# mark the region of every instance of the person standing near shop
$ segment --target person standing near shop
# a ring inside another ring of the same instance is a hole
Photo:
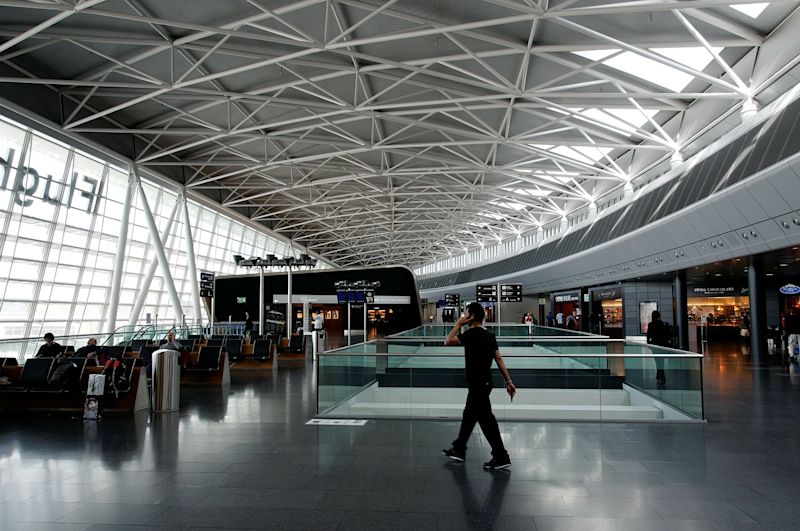
[[[651,314],[651,321],[648,325],[646,335],[648,344],[665,347],[672,347],[672,336],[671,327],[661,319],[661,315],[658,310],[654,310]],[[656,367],[656,380],[657,386],[662,387],[666,385],[666,379],[664,367],[664,358],[658,356],[654,356]]]
[[[244,336],[248,341],[252,341],[254,332],[254,324],[253,320],[249,314],[249,312],[245,312],[245,317]]]
[[[528,331],[528,335],[532,335],[533,318],[530,312],[526,312],[523,317],[523,324],[527,325]]]
[[[787,336],[787,354],[790,361],[794,362],[798,362],[798,347],[800,347],[800,317],[794,309],[791,309],[785,319],[785,332]]]
[[[466,456],[467,443],[477,422],[480,426],[481,430],[492,448],[492,459],[484,464],[485,469],[506,469],[511,467],[510,457],[504,446],[496,419],[492,412],[490,398],[492,386],[491,363],[495,361],[504,379],[506,390],[512,400],[516,392],[515,388],[497,345],[495,336],[482,326],[485,315],[484,309],[479,303],[473,302],[466,307],[467,314],[460,317],[448,335],[445,344],[450,346],[463,345],[465,353],[465,374],[468,387],[468,394],[457,439],[453,441],[451,449],[442,450],[443,454],[454,461],[463,462]],[[469,327],[465,332],[459,333],[463,325]]]

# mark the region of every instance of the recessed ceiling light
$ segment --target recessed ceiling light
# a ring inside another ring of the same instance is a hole
[[[782,263],[778,265],[781,267],[786,267],[789,265],[785,263]]]
[[[716,277],[720,277],[723,275],[720,273],[716,273],[715,275]]]
[[[766,276],[771,277],[775,275],[772,273],[766,273]]]

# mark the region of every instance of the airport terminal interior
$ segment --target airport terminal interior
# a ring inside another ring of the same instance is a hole
[[[11,531],[201,529],[339,530],[800,530],[800,423],[800,48],[799,0],[0,0],[0,529]]]

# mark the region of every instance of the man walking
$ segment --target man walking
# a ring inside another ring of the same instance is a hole
[[[465,458],[467,443],[477,421],[492,450],[492,459],[484,464],[484,469],[505,469],[511,466],[510,458],[504,446],[496,419],[492,412],[489,396],[492,388],[491,365],[494,359],[506,383],[506,391],[512,399],[516,391],[497,345],[495,336],[482,327],[485,314],[483,307],[475,301],[466,307],[467,314],[460,317],[446,339],[445,345],[463,345],[465,350],[465,374],[468,387],[468,393],[458,437],[452,444],[451,448],[441,452],[454,461],[464,462]],[[459,334],[461,327],[465,325],[469,327],[465,332]]]

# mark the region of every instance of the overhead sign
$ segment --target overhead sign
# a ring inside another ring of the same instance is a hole
[[[458,294],[445,294],[445,305],[448,306],[459,306],[460,304],[460,295]]]
[[[500,302],[522,302],[522,284],[511,284],[509,285],[500,285]]]
[[[497,285],[493,284],[488,285],[476,285],[476,301],[480,303],[492,303],[497,302],[498,298],[497,297]]]
[[[201,271],[200,274],[200,297],[206,298],[210,298],[214,297],[214,284],[215,272]]]
[[[791,295],[800,294],[800,286],[799,286],[792,284],[788,284],[783,286],[780,288],[780,293],[787,295]]]

